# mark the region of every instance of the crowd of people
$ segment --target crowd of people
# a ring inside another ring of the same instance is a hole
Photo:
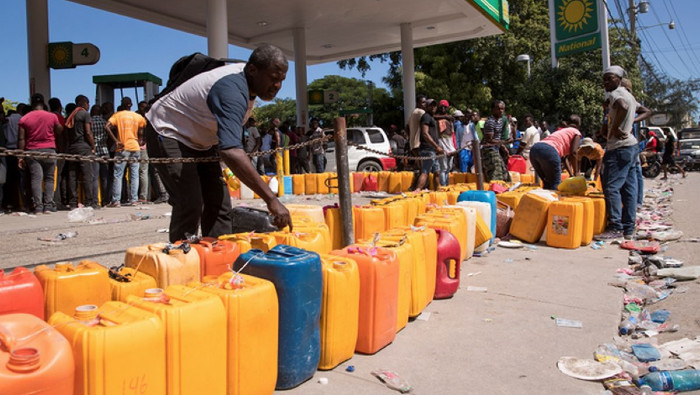
[[[293,127],[290,120],[281,122],[279,118],[273,118],[269,123],[258,125],[256,119],[251,116],[244,127],[243,133],[245,152],[249,154],[264,151],[274,150],[278,147],[287,147],[323,137],[324,133],[317,118],[311,118],[308,131],[298,127]],[[327,145],[323,143],[314,143],[309,146],[289,150],[289,160],[290,172],[294,174],[313,173],[325,173],[327,161],[326,154]],[[277,172],[276,154],[256,156],[251,157],[251,161],[260,175],[268,174]]]
[[[125,173],[126,163],[102,163],[95,161],[69,161],[37,157],[20,158],[9,156],[2,159],[0,168],[4,168],[4,177],[0,177],[0,200],[4,211],[26,211],[33,214],[48,213],[76,208],[80,204],[97,209],[104,206],[115,207],[145,203],[163,203],[168,201],[168,195],[157,172],[146,163],[128,163],[129,171]],[[129,97],[124,97],[115,113],[113,104],[109,102],[91,106],[88,97],[79,95],[64,108],[60,99],[52,98],[46,102],[42,93],[31,95],[30,104],[22,103],[6,113],[0,110],[0,146],[7,148],[49,153],[62,153],[88,156],[134,158],[148,157],[143,132],[146,125],[145,114],[148,104],[141,101],[136,112],[131,110],[133,103]],[[126,183],[129,189],[121,188]]]
[[[312,119],[307,130],[275,118],[265,125],[258,126],[251,114],[251,96],[270,101],[279,89],[286,74],[287,65],[280,50],[272,45],[255,50],[248,64],[225,66],[192,78],[193,83],[177,89],[181,94],[157,101],[150,109],[147,102],[139,102],[137,112],[131,111],[132,100],[125,96],[115,113],[110,102],[90,107],[88,97],[80,95],[64,109],[57,98],[50,99],[47,106],[41,94],[33,94],[29,104],[21,104],[7,114],[0,112],[2,127],[0,144],[10,149],[125,158],[170,157],[194,157],[220,155],[241,179],[263,197],[280,224],[289,224],[288,213],[255,174],[277,173],[276,155],[252,156],[248,154],[297,144],[323,137],[324,133],[317,119]],[[633,131],[634,125],[650,116],[650,111],[636,101],[624,70],[616,65],[603,71],[604,115],[600,132],[590,137],[581,133],[581,118],[574,113],[554,130],[527,113],[520,125],[515,117],[506,113],[506,103],[493,99],[488,117],[482,118],[477,110],[452,109],[447,100],[436,100],[419,94],[404,130],[392,125],[388,133],[394,154],[420,156],[421,160],[397,160],[398,170],[414,170],[419,174],[413,188],[420,190],[426,187],[429,174],[433,173],[438,185],[447,185],[450,171],[471,172],[474,167],[474,149],[479,151],[485,181],[511,181],[511,159],[525,163],[525,171],[536,174],[546,189],[557,189],[565,169],[571,176],[584,175],[594,181],[601,177],[608,213],[608,230],[597,238],[605,239],[634,236],[636,205],[642,202],[643,186],[640,143],[648,143],[647,151],[655,152],[653,137],[638,140]],[[203,163],[193,165],[129,163],[128,177],[124,176],[127,164],[10,157],[2,158],[8,176],[0,175],[0,182],[4,182],[2,205],[5,210],[24,209],[32,213],[48,213],[76,207],[79,201],[94,208],[170,201],[174,208],[171,229],[175,238],[197,229],[200,219],[204,235],[224,231],[229,203],[218,165]],[[318,142],[311,145],[288,150],[291,173],[324,172],[326,167],[326,143]],[[191,118],[174,116],[193,103],[179,101],[198,85],[209,90],[209,100],[198,104],[202,119],[193,124]],[[672,165],[675,140],[666,141],[665,167]],[[201,192],[184,180],[200,180]],[[231,114],[224,111],[231,106],[238,109]],[[218,131],[213,135],[211,124],[216,124]],[[221,86],[211,85],[212,81],[222,81]],[[204,209],[192,211],[193,204]],[[223,90],[228,84],[236,89]]]
[[[560,122],[559,127],[550,131],[545,121],[538,123],[531,114],[525,115],[520,129],[516,118],[506,114],[506,104],[500,100],[493,100],[489,116],[483,120],[477,111],[456,109],[450,112],[448,101],[417,96],[416,105],[406,125],[408,140],[403,138],[402,132],[397,132],[400,141],[406,141],[405,151],[424,159],[412,162],[403,161],[400,166],[412,166],[421,172],[414,189],[419,190],[426,187],[429,174],[433,173],[439,185],[447,185],[449,171],[470,171],[474,164],[473,149],[478,149],[481,158],[483,175],[486,182],[497,180],[510,181],[511,159],[525,161],[526,172],[533,172],[540,178],[545,189],[556,190],[562,179],[562,170],[573,176],[581,175],[596,181],[600,176],[607,207],[608,229],[596,238],[603,240],[634,237],[637,205],[641,204],[643,195],[642,159],[658,153],[660,144],[652,133],[648,136],[635,135],[634,125],[649,117],[651,112],[636,101],[632,93],[632,87],[624,69],[619,66],[612,66],[603,71],[604,115],[599,132],[587,137],[581,131],[581,117],[575,114]],[[664,171],[671,166],[679,167],[673,161],[676,139],[671,135],[666,141],[663,162]],[[640,149],[645,150],[646,154],[640,155]]]

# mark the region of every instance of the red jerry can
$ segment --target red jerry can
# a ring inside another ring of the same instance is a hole
[[[523,174],[527,173],[527,163],[525,159],[519,155],[511,155],[508,160],[507,167],[508,171],[512,171],[517,172]]]
[[[7,274],[0,268],[0,315],[14,313],[24,313],[31,314],[43,320],[45,318],[44,311],[44,298],[42,286],[37,278],[27,269],[23,267],[17,267],[12,272]]]
[[[437,262],[436,283],[434,299],[444,299],[452,297],[456,292],[459,287],[460,279],[461,255],[459,242],[453,234],[445,230],[435,229],[438,237],[437,248]]]
[[[362,184],[361,190],[364,191],[369,191],[376,192],[378,189],[378,183],[377,178],[375,175],[371,174],[365,178]]]

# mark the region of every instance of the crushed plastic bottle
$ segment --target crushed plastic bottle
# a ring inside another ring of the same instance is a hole
[[[667,371],[653,372],[646,375],[640,379],[640,384],[650,386],[652,390],[657,391],[680,391],[678,392],[700,390],[700,370],[681,370],[679,371]]]
[[[78,208],[71,210],[67,215],[69,222],[86,222],[94,216],[94,211],[92,207],[78,207]]]
[[[384,369],[379,369],[371,372],[371,374],[381,380],[388,388],[396,390],[402,393],[408,393],[412,391],[412,387],[409,383],[394,372]]]

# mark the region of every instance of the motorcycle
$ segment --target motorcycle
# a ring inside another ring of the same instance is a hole
[[[660,173],[662,169],[661,163],[662,164],[661,156],[658,152],[656,154],[647,158],[646,162],[646,166],[642,166],[642,175],[647,178],[656,178]]]

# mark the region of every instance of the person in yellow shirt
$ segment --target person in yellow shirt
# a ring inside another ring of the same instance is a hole
[[[121,102],[121,110],[113,114],[109,119],[105,127],[111,139],[116,142],[116,149],[115,158],[136,159],[140,159],[140,149],[143,139],[143,130],[146,126],[146,121],[144,117],[137,113],[130,110],[132,106],[132,100],[128,97],[124,97]],[[122,191],[122,179],[127,162],[121,163],[115,163],[114,172],[112,194],[112,200],[108,207],[119,207]],[[139,162],[129,163],[129,179],[130,189],[128,205],[132,205],[138,202],[139,174]]]

